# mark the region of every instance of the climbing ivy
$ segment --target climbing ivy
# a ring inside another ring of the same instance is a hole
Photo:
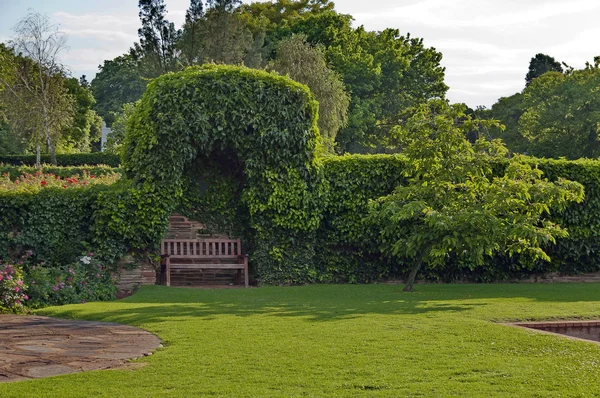
[[[212,199],[190,199],[188,194],[195,194],[189,183],[203,176],[205,183],[217,183],[213,175],[221,173],[234,184],[223,183],[221,187],[235,187],[230,193],[239,205],[234,214],[246,214],[248,220],[243,233],[253,246],[252,257],[258,275],[264,283],[308,282],[314,279],[314,248],[312,244],[319,223],[326,190],[316,158],[322,147],[316,123],[318,104],[306,87],[287,78],[262,71],[230,66],[208,65],[162,76],[150,83],[129,122],[124,147],[123,165],[126,175],[134,182],[131,197],[139,207],[111,226],[115,231],[135,224],[137,236],[131,243],[140,248],[155,246],[163,236],[170,213],[183,204],[192,202],[210,204]],[[215,163],[221,168],[234,168],[226,173],[214,172]],[[212,194],[208,188],[200,191],[199,196]],[[225,212],[229,210],[212,206],[211,210]],[[220,196],[228,194],[213,189],[212,193]],[[198,161],[211,167],[196,167]]]

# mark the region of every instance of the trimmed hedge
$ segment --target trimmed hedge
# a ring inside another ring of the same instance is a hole
[[[238,184],[222,183],[223,188],[234,187],[230,192],[211,192],[222,197],[235,196],[237,204],[237,212],[248,222],[242,226],[244,240],[252,246],[252,260],[263,283],[299,283],[313,281],[315,276],[314,243],[316,230],[319,225],[325,189],[316,159],[320,146],[320,139],[316,123],[318,105],[307,87],[285,77],[263,71],[231,66],[206,65],[201,68],[189,68],[182,72],[163,75],[151,82],[129,121],[124,147],[124,171],[135,183],[131,196],[137,209],[126,218],[112,224],[114,232],[125,231],[124,239],[139,248],[155,248],[166,230],[168,216],[180,205],[181,199],[194,194],[195,189],[190,189],[189,181],[196,181],[216,163],[223,172],[223,178],[232,177]],[[220,212],[207,200],[203,200],[209,211]],[[131,225],[135,225],[136,231],[127,231]],[[198,160],[208,165],[198,167]]]
[[[0,260],[18,259],[24,252],[31,250],[36,261],[44,261],[54,264],[67,264],[73,261],[84,252],[97,251],[101,258],[112,262],[120,257],[126,250],[126,244],[120,241],[120,236],[106,233],[106,219],[99,216],[103,208],[111,208],[113,203],[118,203],[119,195],[129,190],[125,181],[110,185],[79,186],[67,189],[51,187],[34,192],[27,191],[15,192],[0,191]]]
[[[327,158],[323,161],[324,175],[330,186],[329,196],[324,210],[323,221],[318,232],[319,274],[317,279],[326,282],[365,282],[393,278],[401,278],[407,274],[410,264],[402,264],[401,260],[380,255],[378,240],[378,226],[368,224],[365,220],[369,201],[391,193],[395,187],[405,181],[404,171],[405,159],[400,155],[354,155]],[[583,203],[570,205],[563,214],[552,214],[551,219],[567,229],[570,235],[547,249],[553,262],[547,263],[540,262],[533,270],[521,270],[514,260],[506,257],[493,257],[486,266],[472,270],[450,258],[445,268],[436,270],[424,270],[421,276],[429,279],[449,281],[456,280],[491,281],[523,277],[532,274],[544,274],[556,271],[567,274],[600,271],[600,161],[590,160],[574,161],[528,158],[527,162],[540,168],[550,181],[561,177],[577,181],[584,185],[586,197]],[[505,165],[497,164],[492,168],[498,173],[502,173]]]
[[[119,167],[121,160],[119,155],[111,154],[103,152],[93,152],[91,153],[63,154],[56,154],[57,166],[73,166],[96,165],[106,165],[112,167]],[[0,157],[0,164],[19,166],[31,166],[35,165],[36,159],[36,155],[5,155]],[[50,154],[41,154],[41,163],[50,164]]]
[[[29,166],[25,165],[21,166],[6,165],[0,164],[0,176],[8,174],[10,179],[14,181],[17,177],[27,174],[34,174],[39,171],[45,174],[51,174],[63,178],[71,177],[77,175],[82,175],[86,173],[97,176],[100,176],[113,173],[121,173],[120,169],[105,165],[85,166],[70,166],[65,167],[61,166],[54,166],[45,164],[39,169],[34,166]]]

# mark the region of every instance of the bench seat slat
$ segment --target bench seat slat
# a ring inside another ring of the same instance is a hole
[[[247,255],[241,255],[241,243],[239,239],[226,239],[222,238],[208,239],[199,238],[197,239],[164,239],[161,243],[161,254],[165,257],[166,261],[167,285],[170,286],[170,272],[171,268],[178,269],[223,269],[238,270],[238,281],[239,279],[241,270],[244,270],[244,284],[248,288],[248,264]],[[196,260],[203,261],[205,262],[196,262]],[[227,263],[220,262],[222,259]],[[233,263],[233,259],[238,261]],[[210,262],[216,260],[219,262]]]
[[[244,264],[183,264],[171,263],[171,269],[243,269],[245,268]]]

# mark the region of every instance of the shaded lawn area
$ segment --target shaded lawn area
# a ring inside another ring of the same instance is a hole
[[[121,301],[48,308],[42,313],[58,317],[110,321],[138,326],[157,334],[166,345],[152,356],[138,360],[147,365],[137,369],[99,371],[0,385],[0,397],[165,396],[234,396],[238,397],[297,396],[600,396],[600,345],[497,324],[501,321],[587,318],[600,319],[600,284],[495,284],[491,285],[417,285],[415,293],[402,293],[402,285],[324,285],[212,290],[159,287],[145,287],[133,296]]]

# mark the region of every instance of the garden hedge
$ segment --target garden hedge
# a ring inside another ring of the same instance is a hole
[[[324,175],[330,187],[328,198],[324,209],[323,220],[318,232],[319,236],[319,280],[330,282],[365,282],[406,276],[410,264],[402,264],[401,259],[387,258],[378,253],[378,226],[369,224],[364,220],[369,200],[391,193],[394,187],[405,182],[404,169],[406,159],[399,155],[352,155],[323,159]],[[600,160],[579,160],[575,161],[527,158],[523,160],[540,168],[550,181],[561,177],[577,181],[584,185],[586,197],[582,204],[571,204],[563,214],[552,214],[549,218],[568,229],[569,237],[558,240],[556,245],[546,248],[553,262],[539,264],[532,270],[522,270],[514,260],[504,257],[491,258],[487,265],[473,270],[456,262],[450,258],[446,267],[435,271],[425,270],[422,276],[430,279],[450,281],[457,280],[494,281],[552,272],[573,274],[600,271]],[[493,168],[498,173],[503,172],[505,164],[495,164]]]
[[[112,167],[119,167],[121,160],[119,155],[112,154],[101,152],[93,152],[91,153],[63,154],[56,154],[57,166],[73,166],[96,165],[106,165]],[[0,157],[0,164],[20,166],[31,166],[35,165],[36,159],[36,155],[4,155]],[[42,154],[41,159],[41,163],[50,164],[50,154]]]
[[[52,174],[64,178],[86,173],[97,176],[114,173],[120,173],[120,169],[105,165],[75,166],[54,166],[45,164],[39,169],[34,166],[25,165],[19,166],[0,164],[0,176],[8,174],[10,179],[14,180],[18,177],[27,174],[34,174],[39,171],[45,174]]]
[[[16,259],[26,251],[32,251],[35,259],[56,264],[65,264],[71,262],[84,253],[91,251],[97,251],[101,257],[114,262],[126,251],[126,242],[122,242],[119,234],[106,234],[107,220],[101,216],[104,207],[112,208],[112,203],[118,203],[118,197],[129,190],[125,182],[120,182],[113,185],[99,185],[66,189],[58,188],[46,188],[36,192],[14,192],[0,191],[0,260]]]
[[[135,236],[123,236],[140,248],[156,247],[166,229],[168,216],[181,205],[181,200],[194,192],[205,194],[206,180],[202,180],[203,173],[218,168],[218,178],[233,180],[234,184],[224,183],[236,198],[235,210],[246,223],[242,228],[244,241],[252,247],[252,258],[257,273],[265,283],[310,282],[315,276],[314,243],[326,189],[316,160],[320,147],[320,138],[316,124],[318,105],[307,87],[285,77],[263,71],[230,66],[207,65],[161,76],[151,82],[129,121],[124,146],[123,166],[126,174],[133,182],[132,198],[138,207],[130,216],[112,224],[115,232],[126,230],[131,225],[136,225]]]
[[[320,158],[320,135],[316,126],[317,104],[306,87],[281,76],[239,67],[211,65],[162,76],[151,82],[129,122],[124,150],[123,169],[127,177],[112,185],[69,189],[47,188],[38,192],[0,192],[0,259],[31,249],[40,260],[68,263],[83,251],[92,250],[104,258],[115,260],[127,250],[154,251],[165,232],[169,216],[175,209],[205,222],[208,228],[242,237],[255,274],[263,284],[326,282],[367,282],[404,276],[410,264],[379,254],[379,226],[365,221],[369,201],[392,192],[395,187],[406,182],[406,159],[401,155],[352,155]],[[485,266],[472,270],[449,258],[447,267],[434,271],[424,271],[423,276],[431,279],[488,281],[556,271],[574,273],[599,270],[600,260],[600,161],[586,160],[573,161],[524,158],[540,168],[550,180],[562,177],[578,181],[585,186],[586,198],[582,204],[571,204],[565,212],[549,216],[570,231],[570,236],[547,249],[553,262],[539,264],[534,270],[521,270],[511,258],[493,257]],[[46,169],[46,171],[65,176],[78,168]],[[492,168],[501,174],[505,164],[499,163]],[[11,175],[20,169],[3,168]]]

